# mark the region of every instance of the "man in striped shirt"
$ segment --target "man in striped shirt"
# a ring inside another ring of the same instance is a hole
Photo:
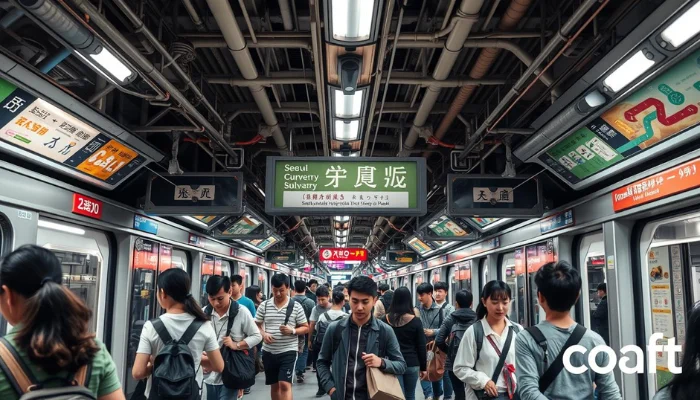
[[[308,333],[308,322],[302,305],[289,297],[289,281],[285,275],[275,274],[271,279],[273,297],[260,304],[256,314],[256,323],[263,337],[262,358],[265,369],[266,385],[271,385],[271,400],[292,400],[292,383],[296,361],[299,351],[299,337]]]

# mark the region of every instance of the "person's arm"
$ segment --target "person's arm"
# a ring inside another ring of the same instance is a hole
[[[400,350],[400,346],[392,328],[386,327],[387,337],[385,338],[388,342],[386,345],[386,357],[382,359],[382,366],[380,367],[384,372],[395,375],[403,375],[407,368],[406,363]]]
[[[530,345],[529,334],[524,334],[522,332],[516,336],[515,342],[517,377],[518,390],[521,400],[547,400],[547,397],[542,394],[539,390],[539,373],[537,361],[534,355],[532,346]],[[609,397],[603,397],[607,400]]]
[[[330,367],[333,356],[333,338],[337,324],[331,323],[326,330],[317,360],[317,372],[319,381],[321,386],[326,393],[331,394],[331,392],[335,390],[335,384]]]
[[[221,354],[218,342],[218,337],[211,324],[204,324],[199,331],[205,335],[204,351],[206,352],[206,357],[202,357],[201,364],[205,369],[219,373],[223,372],[224,366],[224,361]]]
[[[483,389],[492,378],[485,373],[474,369],[476,358],[476,343],[474,335],[474,330],[471,326],[464,334],[459,346],[455,360],[453,360],[453,373],[462,381],[477,389]],[[518,375],[518,383],[520,383],[520,375]],[[479,320],[475,323],[481,323]],[[519,369],[519,363],[517,367]]]
[[[151,375],[153,367],[151,363],[151,358],[153,349],[149,339],[155,331],[151,322],[147,321],[144,325],[140,337],[137,352],[132,370],[132,377],[136,380],[141,380],[146,378]]]
[[[620,390],[614,378],[613,372],[612,371],[606,374],[601,374],[595,373],[595,382],[598,393],[598,398],[608,400],[622,400]],[[609,365],[609,359],[608,354],[604,352],[599,352],[596,357],[596,365]],[[599,345],[606,345],[603,343],[599,343]]]
[[[256,325],[255,321],[251,315],[247,313],[244,313],[244,318],[241,322],[241,326],[245,337],[242,341],[238,343],[238,347],[240,350],[251,349],[262,341],[262,335]]]
[[[101,396],[98,397],[98,400],[125,400],[125,396],[123,392],[120,388],[109,394]]]
[[[427,347],[426,338],[424,334],[422,329],[422,325],[419,321],[415,321],[415,335],[416,349],[419,361],[420,371],[427,371]]]
[[[448,346],[446,340],[452,328],[453,324],[453,319],[450,314],[444,321],[435,339],[437,347],[443,352],[447,352]]]
[[[310,350],[312,350],[312,341],[316,323],[317,322],[313,320],[309,322],[309,328],[308,341],[307,345]]]
[[[111,356],[102,342],[99,342],[101,349],[95,356],[94,362],[97,358],[101,358],[101,364],[105,366],[102,368],[96,395],[97,395],[98,400],[125,400],[124,392],[121,389],[121,385],[115,364]]]

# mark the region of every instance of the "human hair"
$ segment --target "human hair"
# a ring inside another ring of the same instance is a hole
[[[547,263],[538,270],[534,278],[537,289],[546,300],[547,306],[554,311],[564,312],[568,311],[573,307],[577,300],[581,290],[582,282],[578,271],[565,261]]]
[[[389,290],[390,289],[388,284],[384,283],[382,283],[378,285],[378,289],[380,292],[384,292]]]
[[[328,288],[324,286],[319,286],[316,291],[316,293],[315,293],[317,297],[329,297],[329,293],[330,293]]]
[[[681,373],[675,374],[669,383],[664,386],[669,388],[671,394],[670,398],[681,400],[697,399],[697,393],[700,392],[700,361],[700,307],[697,302],[694,308],[689,312],[687,320],[686,335],[681,366]]]
[[[473,304],[473,296],[471,292],[467,290],[463,289],[464,290],[459,290],[455,295],[455,301],[459,306],[461,308],[471,308]]]
[[[270,280],[272,287],[277,288],[279,288],[283,286],[289,287],[289,282],[288,277],[282,274],[274,274]]]
[[[231,283],[235,283],[239,285],[242,285],[243,283],[243,278],[241,275],[235,274],[230,277],[230,281]]]
[[[348,291],[348,295],[351,295],[353,291],[372,296],[373,297],[377,297],[377,284],[370,278],[366,276],[359,276],[352,278],[347,287]]]
[[[255,303],[258,303],[257,296],[261,291],[261,289],[259,286],[255,285],[251,285],[245,289],[245,297],[249,298],[251,300]]]
[[[419,285],[416,289],[417,294],[421,295],[426,294],[432,294],[433,292],[433,287],[430,283],[424,282]]]
[[[296,280],[294,284],[294,288],[296,293],[305,293],[306,289],[307,286],[305,281],[301,280]]]
[[[26,299],[23,318],[15,339],[18,347],[24,350],[32,362],[51,375],[67,370],[74,371],[91,362],[100,349],[94,338],[95,334],[89,332],[88,325],[92,312],[74,293],[62,284],[63,273],[60,261],[50,250],[34,245],[24,245],[4,257],[0,262],[0,293],[4,291],[2,285]]]
[[[202,321],[206,321],[209,319],[203,311],[198,303],[191,294],[191,281],[187,272],[179,268],[172,268],[160,273],[157,279],[157,284],[158,288],[163,290],[166,295],[170,297],[175,301],[184,305],[187,313],[195,317],[195,320]]]
[[[438,282],[436,282],[433,286],[434,291],[441,290],[443,290],[447,292],[449,291],[449,287],[447,283],[442,281]]]
[[[412,296],[410,290],[405,287],[400,287],[393,293],[393,297],[387,313],[391,324],[397,326],[399,325],[403,315],[413,313],[412,302]]]
[[[605,292],[607,295],[607,287],[606,283],[601,283],[597,286],[597,290],[601,290]]]
[[[231,281],[228,276],[223,276],[213,275],[207,280],[206,287],[206,291],[209,296],[214,296],[219,293],[221,289],[228,293],[231,287]]]
[[[332,302],[334,305],[338,305],[342,303],[345,299],[345,296],[342,288],[340,288],[336,287],[332,292]]]
[[[496,300],[512,299],[511,289],[505,282],[498,280],[494,280],[487,283],[482,290],[481,299],[485,301],[489,299]],[[487,310],[482,301],[479,301],[476,312],[478,320],[484,318],[487,314]]]
[[[310,287],[315,284],[318,285],[318,281],[316,279],[312,279],[308,282],[308,286]]]

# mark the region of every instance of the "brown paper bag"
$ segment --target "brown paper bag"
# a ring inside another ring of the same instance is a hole
[[[398,379],[395,375],[385,373],[377,368],[367,368],[367,383],[369,398],[373,400],[405,400],[405,398]]]

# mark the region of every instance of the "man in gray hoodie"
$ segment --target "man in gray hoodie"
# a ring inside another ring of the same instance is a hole
[[[472,293],[466,290],[460,290],[455,295],[455,311],[446,317],[436,337],[436,346],[447,355],[445,364],[446,376],[450,381],[454,390],[455,400],[465,400],[466,395],[465,388],[465,383],[460,380],[452,371],[452,365],[464,333],[473,323],[477,321],[477,314],[471,309],[473,301],[473,297]]]
[[[546,320],[533,327],[527,328],[527,333],[518,334],[515,341],[516,359],[515,365],[517,381],[517,390],[521,400],[576,400],[593,398],[594,382],[599,397],[606,400],[622,400],[622,396],[612,373],[598,374],[591,369],[588,360],[589,352],[597,346],[605,346],[605,342],[600,335],[579,325],[571,318],[570,311],[579,298],[582,284],[579,272],[566,262],[548,263],[538,270],[534,279],[537,289],[538,303],[546,313]],[[547,369],[557,365],[555,361],[566,349],[567,345],[581,345],[586,349],[586,353],[574,352],[569,359],[574,367],[586,366],[588,370],[581,374],[575,374],[563,368],[556,374],[550,372],[552,379],[547,378]],[[608,354],[601,352],[596,356],[596,364],[600,366],[609,366]],[[545,344],[547,349],[546,358],[544,348]],[[540,341],[535,338],[541,336]]]

